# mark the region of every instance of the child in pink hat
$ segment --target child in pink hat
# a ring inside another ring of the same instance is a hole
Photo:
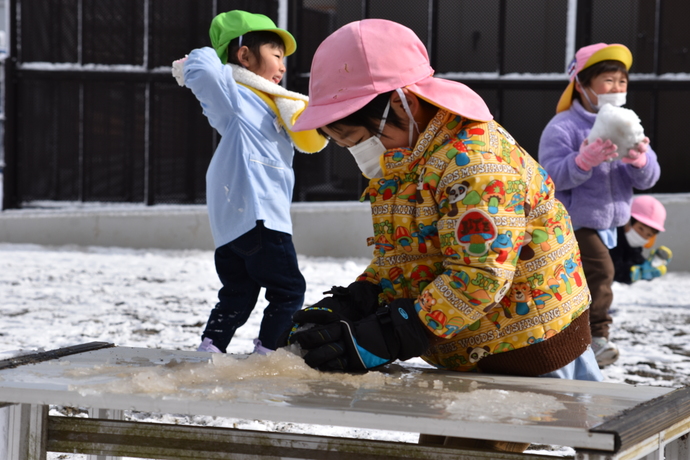
[[[315,129],[349,150],[369,181],[361,199],[371,204],[373,233],[368,240],[373,247],[373,261],[349,287],[334,287],[330,296],[293,315],[294,327],[285,335],[285,345],[298,345],[307,365],[321,370],[362,372],[391,362],[419,356],[435,367],[455,371],[592,380],[603,380],[590,346],[589,295],[579,258],[579,251],[566,209],[555,197],[553,184],[546,172],[493,117],[481,97],[461,83],[435,77],[425,47],[411,29],[382,19],[368,19],[344,25],[318,47],[311,65],[309,105],[295,123],[295,129]],[[528,446],[490,444],[489,448],[522,451]],[[445,438],[428,433],[419,442]]]
[[[312,61],[309,96],[311,102],[295,123],[295,129],[316,129],[349,151],[370,181],[361,199],[371,204],[373,225],[373,261],[349,287],[334,288],[333,295],[293,315],[294,325],[284,343],[300,345],[308,365],[321,370],[364,371],[392,362],[418,356],[438,367],[451,370],[598,380],[602,378],[589,345],[588,292],[578,257],[579,252],[565,208],[554,196],[553,184],[544,170],[493,117],[481,97],[462,83],[434,77],[425,47],[411,29],[383,19],[368,19],[344,25],[319,46]],[[558,266],[567,268],[555,279],[550,275]]]
[[[665,231],[666,211],[662,203],[652,196],[642,195],[634,197],[632,204],[630,221],[617,229],[618,242],[617,246],[609,251],[615,267],[614,281],[626,284],[630,284],[640,280],[651,280],[667,273],[667,264],[671,261],[672,252],[667,246],[660,246],[650,251],[647,257],[643,254],[644,249],[653,247],[658,234]]]
[[[609,311],[614,296],[611,287],[614,276],[614,266],[608,250],[616,246],[616,229],[629,221],[633,189],[644,190],[651,188],[661,175],[656,153],[649,147],[649,139],[645,138],[627,152],[617,152],[618,147],[609,140],[597,139],[591,143],[587,139],[596,119],[599,108],[608,103],[614,106],[622,106],[626,100],[629,70],[632,64],[632,56],[628,48],[620,44],[597,43],[579,49],[567,70],[569,82],[557,105],[556,114],[543,130],[539,147],[539,160],[554,181],[557,190],[556,195],[565,206],[570,214],[581,253],[582,262],[592,297],[590,319],[594,350],[600,367],[617,361],[619,350],[609,339],[609,331],[612,320]]]

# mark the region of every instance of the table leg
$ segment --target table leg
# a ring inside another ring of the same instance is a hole
[[[0,410],[0,458],[24,460],[46,460],[48,406],[31,404],[4,405]]]
[[[90,408],[88,412],[90,418],[104,419],[113,420],[124,420],[124,411],[120,410],[100,409],[94,408]],[[102,455],[88,455],[86,460],[118,460],[122,458],[118,456]]]

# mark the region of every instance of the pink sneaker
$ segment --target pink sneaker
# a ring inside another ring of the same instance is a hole
[[[202,342],[197,349],[197,351],[202,352],[218,353],[222,353],[220,349],[219,349],[214,345],[212,340],[208,338],[204,338]]]
[[[254,343],[255,347],[253,353],[256,353],[262,355],[266,355],[271,353],[275,350],[273,350],[263,347],[261,341],[258,339],[254,339],[253,343]]]

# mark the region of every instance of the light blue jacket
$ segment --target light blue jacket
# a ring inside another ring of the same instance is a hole
[[[261,98],[247,88],[236,83],[231,66],[222,64],[213,48],[204,47],[192,51],[184,66],[185,86],[191,89],[199,101],[210,124],[222,137],[208,168],[206,176],[206,198],[211,228],[216,248],[227,244],[255,227],[257,220],[263,220],[266,228],[292,234],[292,225],[290,211],[294,182],[294,172],[292,168],[294,153],[293,143],[284,129],[280,127],[276,115]]]

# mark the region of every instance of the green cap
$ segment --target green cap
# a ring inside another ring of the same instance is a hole
[[[288,31],[278,28],[270,18],[261,14],[254,14],[240,10],[233,10],[231,11],[219,14],[212,20],[209,33],[212,45],[223,63],[227,63],[227,48],[231,40],[239,37],[249,32],[262,31],[268,31],[273,32],[279,35],[283,41],[285,48],[285,57],[294,53],[296,49],[296,42],[294,38]]]

